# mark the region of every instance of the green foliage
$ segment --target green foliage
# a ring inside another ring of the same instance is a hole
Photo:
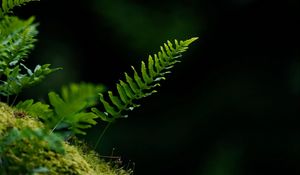
[[[34,24],[34,17],[32,17],[27,20],[21,20],[16,17],[5,16],[0,22],[0,33],[1,49],[0,51],[2,59],[1,60],[1,65],[6,66],[11,65],[15,65],[22,60],[22,58],[26,57],[28,54],[33,48],[36,41],[36,39],[35,38],[38,32],[37,29],[37,24]]]
[[[81,130],[91,127],[91,125],[95,125],[97,123],[94,119],[98,117],[94,114],[90,112],[85,112],[86,106],[87,108],[87,103],[84,101],[77,101],[67,102],[62,99],[59,95],[54,92],[50,92],[49,94],[49,98],[50,102],[54,109],[55,114],[54,115],[51,119],[49,124],[53,127],[53,131],[54,130],[67,128],[70,129],[73,133],[84,134],[86,133]]]
[[[48,94],[50,103],[53,107],[54,111],[54,116],[47,119],[47,123],[50,124],[50,127],[56,130],[66,128],[70,129],[74,134],[86,134],[82,129],[89,128],[97,123],[95,120],[97,117],[94,113],[90,112],[86,112],[88,108],[96,103],[97,95],[98,93],[103,92],[104,89],[103,86],[90,84],[80,83],[82,84],[72,84],[68,87],[63,87],[61,93],[62,97],[55,93],[56,92],[51,92]]]
[[[4,18],[0,20],[0,82],[0,95],[7,96],[13,95],[17,94],[21,92],[23,88],[34,85],[38,83],[45,78],[45,76],[59,69],[51,69],[49,64],[41,65],[43,66],[38,65],[32,70],[28,68],[22,63],[29,53],[34,47],[34,43],[37,42],[35,38],[38,32],[36,28],[37,24],[33,23],[35,19],[32,17],[27,20],[21,20],[16,17],[5,16]]]
[[[29,2],[34,1],[40,1],[38,0],[2,0],[2,4],[0,10],[0,18],[4,16],[6,14],[11,13],[11,11],[14,7],[24,5]]]
[[[65,130],[70,131],[74,134],[87,134],[82,130],[88,128],[97,123],[95,120],[98,117],[93,113],[86,110],[97,103],[97,94],[104,91],[104,86],[100,85],[96,85],[85,83],[81,83],[79,84],[70,84],[72,85],[62,87],[61,96],[54,92],[51,92],[48,94],[50,103],[52,108],[48,105],[40,102],[34,103],[33,100],[27,100],[23,102],[19,102],[15,107],[26,112],[34,117],[37,117],[43,120],[46,126],[54,131]]]
[[[137,100],[146,97],[152,94],[158,92],[153,88],[160,86],[159,81],[164,80],[166,74],[170,73],[170,69],[177,63],[180,62],[178,59],[183,56],[181,54],[187,50],[189,45],[198,38],[192,38],[187,40],[178,42],[176,39],[173,44],[169,41],[163,46],[160,47],[161,49],[158,53],[148,57],[147,65],[143,60],[141,64],[140,76],[133,66],[133,76],[129,76],[126,72],[125,75],[125,80],[121,80],[116,86],[118,95],[115,96],[112,91],[108,91],[109,101],[105,100],[104,95],[100,93],[100,100],[104,106],[105,112],[102,112],[96,108],[92,109],[94,113],[98,115],[101,119],[105,121],[112,122],[118,118],[126,117],[128,116],[123,114],[123,111],[133,110],[136,107],[140,106],[134,102]]]
[[[21,110],[25,112],[29,115],[36,118],[42,118],[40,119],[51,117],[53,112],[52,109],[49,108],[50,106],[46,104],[39,102],[34,103],[34,101],[33,99],[29,99],[23,102],[22,101],[18,103],[15,107],[19,110]]]
[[[6,67],[5,70],[2,75],[6,76],[6,80],[1,80],[0,89],[0,95],[7,96],[18,94],[25,88],[36,84],[42,81],[45,77],[47,75],[59,69],[50,69],[49,66],[51,65],[47,64],[43,65],[44,66],[37,65],[33,72],[22,64],[21,65],[28,71],[25,74],[21,73],[21,69],[20,66],[16,66],[12,68]]]
[[[89,83],[83,83],[75,84],[77,83],[73,83],[68,86],[63,86],[61,90],[62,99],[69,103],[71,103],[75,101],[82,101],[86,102],[86,107],[91,107],[96,105],[97,103],[98,98],[97,95],[99,92],[103,92],[107,89],[102,85],[96,85]]]

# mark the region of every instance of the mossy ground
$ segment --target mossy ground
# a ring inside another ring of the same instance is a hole
[[[48,148],[47,142],[37,139],[22,139],[17,142],[13,142],[0,154],[0,173],[24,175],[27,174],[43,174],[60,175],[64,174],[73,175],[127,175],[132,174],[128,171],[126,171],[121,168],[117,168],[112,166],[108,163],[100,159],[98,155],[93,151],[85,151],[79,146],[73,145],[63,142],[62,146],[64,147],[65,153],[58,153]],[[43,128],[43,123],[38,120],[13,109],[4,103],[0,103],[0,140],[8,134],[12,128],[15,128],[21,130],[25,128],[29,128],[33,129],[38,128]]]

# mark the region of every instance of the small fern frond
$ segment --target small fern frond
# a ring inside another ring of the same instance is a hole
[[[34,103],[34,100],[32,99],[27,99],[29,100],[21,101],[14,107],[18,110],[24,112],[32,117],[38,118],[44,120],[44,121],[48,119],[48,118],[53,116],[53,110],[49,108],[51,107],[49,105],[39,102]]]
[[[37,65],[34,70],[31,70],[23,64],[24,60],[33,48],[36,41],[35,37],[38,33],[36,28],[37,24],[33,23],[34,21],[34,17],[32,17],[27,20],[21,20],[16,17],[5,16],[0,22],[0,75],[1,79],[0,86],[0,95],[7,96],[18,94],[22,89],[35,84],[39,82],[43,79],[49,74],[60,69],[51,69],[49,64],[41,65],[43,66]]]
[[[81,83],[77,84],[73,83],[68,86],[63,86],[61,91],[61,95],[51,91],[48,95],[51,106],[40,102],[36,102],[35,104],[33,100],[27,100],[23,102],[19,102],[16,106],[16,109],[23,111],[33,117],[36,117],[42,120],[47,128],[53,131],[58,131],[65,136],[72,134],[85,134],[84,129],[88,128],[97,123],[95,120],[97,117],[93,112],[87,112],[89,108],[97,104],[98,93],[104,92],[105,88],[103,85],[96,85],[89,83]]]
[[[43,66],[37,65],[33,71],[32,71],[24,65],[22,63],[21,65],[27,72],[26,74],[22,74],[21,71],[21,67],[18,65],[12,68],[6,68],[5,67],[3,75],[6,77],[6,81],[0,80],[0,95],[7,96],[18,94],[25,88],[28,87],[32,86],[40,82],[49,74],[55,71],[59,70],[59,68],[53,69],[49,68],[50,64],[41,65]],[[1,74],[1,69],[0,71],[0,76]]]
[[[0,10],[0,18],[4,16],[6,14],[11,13],[11,10],[17,6],[21,6],[26,4],[32,1],[40,1],[38,0],[2,0],[2,2]]]
[[[97,85],[86,83],[81,83],[79,84],[72,84],[63,87],[61,92],[61,96],[55,93],[56,92],[51,92],[48,94],[50,103],[52,105],[54,113],[52,117],[47,119],[46,123],[53,131],[58,130],[65,129],[70,130],[74,134],[87,134],[82,130],[88,128],[97,123],[95,120],[97,117],[94,113],[86,111],[97,103],[97,94],[105,91],[105,87],[102,85]]]
[[[124,80],[120,80],[116,85],[117,95],[113,95],[113,91],[108,91],[108,95],[109,100],[106,100],[104,94],[100,94],[100,100],[104,108],[104,113],[96,108],[94,108],[91,110],[103,120],[109,122],[113,122],[116,118],[128,117],[122,113],[125,111],[132,110],[139,106],[135,101],[153,94],[157,92],[154,88],[161,85],[158,83],[162,80],[165,80],[165,75],[171,73],[170,70],[177,63],[181,61],[177,60],[182,57],[182,53],[186,51],[191,43],[192,43],[199,38],[195,37],[184,41],[179,41],[175,40],[174,43],[168,41],[164,45],[160,47],[160,51],[156,54],[148,56],[148,61],[146,64],[143,60],[141,63],[140,75],[137,70],[132,66],[133,76],[129,76],[126,72]]]
[[[35,36],[36,38],[37,32],[38,33],[36,28],[38,24],[34,24],[34,17],[32,17],[27,20],[21,20],[16,17],[7,17],[7,16],[2,20],[0,22],[0,65],[1,67],[8,66],[13,66],[18,64],[22,59],[26,58],[29,52],[34,48],[34,44],[36,41]]]

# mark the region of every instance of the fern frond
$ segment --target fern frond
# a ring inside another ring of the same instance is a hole
[[[32,86],[40,82],[49,74],[55,71],[59,70],[59,68],[53,69],[49,68],[50,64],[41,65],[43,66],[37,65],[33,71],[32,71],[25,66],[25,65],[21,64],[21,65],[27,72],[26,74],[22,74],[20,66],[18,65],[12,68],[5,68],[3,75],[5,75],[6,79],[5,81],[1,80],[0,89],[0,95],[7,96],[17,94],[19,94],[24,88]],[[1,76],[1,72],[0,70],[0,74]]]
[[[26,58],[29,52],[34,48],[34,44],[37,40],[35,38],[38,32],[36,28],[38,24],[34,24],[34,17],[32,17],[27,20],[21,20],[16,17],[6,17],[0,21],[0,67],[11,66],[17,65],[22,59]]]
[[[16,17],[5,16],[0,22],[0,75],[1,79],[0,88],[0,95],[7,96],[17,94],[24,88],[35,84],[41,81],[47,75],[59,69],[51,69],[49,64],[41,65],[43,66],[37,65],[34,70],[31,70],[22,63],[29,53],[33,48],[36,41],[35,37],[38,33],[36,28],[38,24],[34,24],[34,17],[32,17],[27,20],[21,20]],[[27,73],[22,73],[25,71]]]
[[[87,102],[86,107],[90,107],[94,106],[97,102],[97,94],[100,92],[104,92],[106,88],[102,85],[96,85],[89,83],[82,83],[76,84],[78,83],[72,83],[71,85],[65,86],[62,87],[61,92],[62,97],[64,100],[65,101],[69,103],[73,101],[83,101]]]
[[[105,99],[105,94],[100,94],[100,100],[104,108],[104,113],[96,108],[93,108],[92,111],[97,115],[104,121],[112,122],[119,118],[126,117],[128,116],[122,113],[125,111],[132,110],[139,106],[135,101],[153,94],[157,92],[154,88],[160,86],[159,82],[165,79],[165,75],[170,73],[170,69],[177,63],[181,61],[177,60],[182,57],[182,53],[186,51],[191,43],[192,43],[199,38],[195,37],[184,41],[179,41],[175,40],[174,43],[168,41],[164,45],[160,47],[160,51],[156,54],[152,55],[149,55],[147,64],[142,60],[141,65],[140,74],[132,65],[133,76],[129,76],[126,72],[124,80],[120,80],[116,85],[116,90],[118,94],[114,96],[112,91],[108,91],[108,95],[109,100]]]
[[[48,119],[48,118],[53,116],[53,110],[49,108],[51,107],[49,105],[38,102],[34,103],[34,101],[33,99],[29,99],[25,101],[20,101],[15,107],[16,109],[21,110],[21,111],[26,113],[32,117],[40,118],[40,119],[44,120],[44,121]]]
[[[37,117],[42,120],[47,128],[53,131],[59,131],[63,130],[63,135],[78,134],[87,134],[82,130],[88,128],[97,123],[95,120],[98,117],[93,113],[86,110],[95,105],[96,105],[97,101],[98,93],[104,92],[105,88],[103,85],[96,85],[89,83],[73,83],[68,86],[63,86],[61,92],[61,96],[53,91],[48,94],[51,106],[40,102],[36,102],[35,104],[33,100],[27,100],[23,102],[19,102],[16,106],[17,109],[25,112],[33,117]]]
[[[50,103],[53,107],[54,115],[45,122],[51,130],[67,129],[71,131],[75,134],[86,134],[82,129],[89,128],[97,123],[95,120],[97,117],[93,112],[87,112],[87,109],[96,104],[97,94],[102,92],[106,89],[101,85],[96,85],[85,83],[81,83],[79,84],[72,84],[68,86],[64,86],[61,91],[62,97],[55,93],[56,92],[51,92],[48,94]]]
[[[6,14],[11,13],[11,10],[17,6],[21,6],[26,4],[32,1],[40,1],[38,0],[2,0],[2,2],[0,10],[0,18],[4,16]]]

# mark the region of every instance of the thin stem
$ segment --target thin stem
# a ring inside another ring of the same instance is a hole
[[[60,121],[58,122],[57,123],[54,127],[50,132],[50,134],[52,134],[58,126],[64,119],[66,117],[62,117]]]
[[[98,145],[102,139],[105,133],[110,126],[111,124],[111,122],[109,122],[101,133],[97,140],[97,141],[94,147],[94,149],[95,151]]]
[[[19,95],[15,95],[15,96],[11,105],[12,107],[16,101],[16,100],[18,96]]]

